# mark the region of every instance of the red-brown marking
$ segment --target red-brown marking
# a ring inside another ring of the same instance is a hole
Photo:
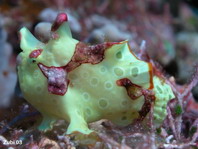
[[[152,105],[150,101],[146,100],[145,101],[140,111],[138,112],[140,117],[137,119],[141,121],[144,120],[144,119],[149,112],[151,108],[151,104]]]
[[[153,89],[154,85],[153,84],[153,68],[151,63],[148,63],[149,71],[150,82],[149,80],[150,84],[150,85],[149,89]]]
[[[144,89],[143,88],[142,93],[144,97],[145,101],[140,111],[139,110],[140,120],[143,120],[149,112],[151,108],[152,102],[156,101],[155,100],[155,96],[152,90],[147,89]]]
[[[146,116],[150,110],[151,108],[151,104],[155,99],[154,92],[153,94],[152,90],[146,89],[144,89],[138,85],[132,83],[128,78],[124,78],[124,79],[117,80],[116,83],[119,86],[124,86],[126,89],[129,97],[133,100],[137,99],[138,98],[143,95],[145,100],[145,101],[140,111],[139,112],[140,117],[139,120],[143,120]]]
[[[49,67],[44,65],[40,63],[39,62],[38,66],[44,75],[47,79],[48,83],[48,90],[50,93],[63,96],[66,92],[68,87],[69,81],[68,79],[67,81],[67,72],[66,72],[64,67],[55,67],[53,66]]]
[[[29,58],[36,58],[41,54],[43,50],[41,49],[36,49],[38,50],[34,50],[29,54]]]
[[[79,42],[76,46],[76,48],[73,56],[71,60],[66,66],[66,71],[69,72],[73,70],[77,67],[84,63],[98,64],[99,63],[104,59],[104,54],[105,50],[106,50],[115,44],[120,44],[116,42],[108,42],[92,46],[86,45],[85,43],[81,42]]]
[[[57,14],[59,15],[57,16],[55,21],[52,26],[51,29],[52,32],[56,31],[62,24],[63,23],[69,20],[68,19],[68,18],[66,14],[64,13],[59,13],[61,14]]]
[[[142,96],[142,89],[141,87],[137,85],[132,83],[128,78],[124,78],[124,79],[117,80],[116,83],[118,86],[124,86],[126,88],[128,96],[133,100],[137,99],[138,98],[141,96]]]

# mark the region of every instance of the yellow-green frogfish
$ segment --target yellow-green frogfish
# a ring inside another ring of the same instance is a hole
[[[77,132],[84,134],[89,134],[94,131],[88,128],[88,123],[103,119],[107,119],[119,126],[125,126],[130,124],[136,119],[143,119],[149,113],[152,103],[154,103],[154,122],[156,126],[160,125],[167,115],[166,108],[168,101],[174,97],[171,87],[161,78],[154,74],[152,64],[139,59],[129,48],[128,41],[116,42],[107,42],[96,45],[89,45],[72,38],[71,32],[69,27],[67,15],[61,12],[57,17],[51,28],[51,38],[47,43],[43,43],[36,39],[25,27],[20,30],[20,46],[22,51],[19,55],[21,61],[17,68],[19,77],[20,87],[25,99],[32,105],[42,114],[43,118],[42,122],[38,128],[39,130],[44,131],[52,128],[53,124],[57,120],[62,119],[70,123],[65,134],[70,134]]]

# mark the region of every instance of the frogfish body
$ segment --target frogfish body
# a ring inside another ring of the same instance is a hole
[[[44,131],[51,129],[54,122],[59,119],[63,119],[70,123],[66,133],[70,134],[74,132],[89,134],[93,131],[88,128],[88,123],[103,119],[107,119],[120,126],[126,126],[136,119],[142,119],[146,116],[150,109],[152,101],[154,104],[154,121],[156,125],[160,125],[166,116],[166,106],[168,101],[175,97],[170,87],[164,80],[153,73],[153,66],[149,63],[138,59],[134,53],[130,49],[127,41],[117,42],[108,42],[91,46],[73,39],[68,24],[67,15],[61,12],[57,17],[51,29],[51,38],[46,44],[39,41],[25,28],[20,29],[20,44],[22,51],[20,54],[21,62],[18,67],[18,73],[21,90],[26,100],[36,108],[43,115],[43,120],[38,129]]]

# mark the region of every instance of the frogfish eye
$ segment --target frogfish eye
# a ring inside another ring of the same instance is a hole
[[[36,63],[36,60],[34,59],[33,58],[32,63]]]

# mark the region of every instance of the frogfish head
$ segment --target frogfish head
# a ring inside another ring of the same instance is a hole
[[[18,56],[18,67],[19,81],[24,75],[30,78],[35,71],[40,71],[39,74],[43,76],[47,79],[48,87],[48,91],[54,94],[59,95],[64,95],[67,89],[67,83],[68,85],[67,77],[67,73],[64,68],[71,60],[73,55],[74,56],[76,45],[80,42],[72,38],[71,32],[69,26],[67,16],[65,13],[60,13],[57,17],[55,21],[52,26],[50,34],[51,34],[51,39],[47,43],[43,43],[34,37],[30,31],[26,27],[22,28],[19,32],[20,38],[20,47],[22,51]]]
[[[67,63],[72,60],[71,59],[75,51],[76,46],[79,41],[76,40],[72,38],[71,32],[69,26],[67,16],[65,13],[60,13],[53,24],[51,30],[51,38],[47,43],[43,43],[34,37],[30,31],[26,28],[24,27],[19,31],[20,39],[20,47],[22,50],[18,57],[19,57],[20,61],[19,65],[23,65],[23,67],[27,67],[33,69],[38,69],[38,64],[42,64],[49,67],[53,66],[56,67],[61,67],[67,65]]]

